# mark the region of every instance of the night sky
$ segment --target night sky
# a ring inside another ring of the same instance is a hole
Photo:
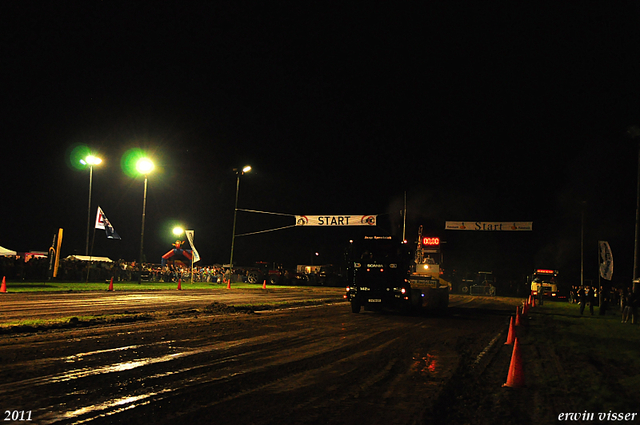
[[[138,259],[144,178],[127,175],[120,164],[125,152],[138,147],[155,160],[157,168],[149,177],[144,246],[147,260],[155,263],[171,248],[173,224],[194,229],[203,264],[229,262],[237,168],[249,163],[254,169],[240,179],[239,208],[290,214],[379,214],[377,233],[402,235],[402,194],[408,193],[407,238],[413,242],[419,225],[445,241],[446,266],[527,274],[534,267],[559,268],[566,279],[579,280],[581,217],[584,211],[586,279],[597,279],[597,240],[609,240],[615,260],[614,280],[627,283],[632,277],[638,145],[627,133],[629,126],[640,125],[640,7],[637,2],[557,2],[551,5],[448,2],[437,4],[371,2],[346,5],[342,2],[1,2],[0,28],[3,113],[1,122],[3,182],[0,245],[18,251],[47,251],[58,228],[64,228],[63,255],[85,253],[89,172],[72,164],[71,151],[83,144],[105,160],[94,170],[91,227],[99,204],[123,240],[107,240],[102,230],[96,233],[93,254],[132,261]],[[233,262],[274,261],[290,264],[338,262],[345,242],[364,233],[360,227],[344,229],[294,228],[237,238]],[[479,233],[443,231],[445,221],[533,221],[533,233]],[[295,224],[293,217],[238,212],[238,234]]]

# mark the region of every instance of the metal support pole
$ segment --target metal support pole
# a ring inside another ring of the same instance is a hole
[[[633,270],[633,280],[636,280],[638,276],[637,270],[638,250],[639,223],[640,209],[640,143],[638,149],[638,168],[637,187],[636,206],[635,229],[634,249]]]
[[[146,211],[147,189],[147,175],[145,175],[144,185],[143,200],[142,220],[141,227],[141,240],[140,244],[139,265],[139,270],[138,283],[141,283],[142,268],[143,260],[143,247],[144,239],[145,219]]]
[[[238,202],[239,189],[240,181],[240,171],[237,171],[237,181],[235,199],[234,217],[233,222],[232,235],[232,239],[230,259],[230,270],[233,266],[233,260],[235,240],[236,223]]]
[[[581,273],[580,282],[581,287],[584,287],[584,212],[585,204],[584,202],[582,203],[581,222],[581,268],[580,275]]]
[[[90,172],[89,185],[89,193],[88,206],[87,221],[86,244],[85,255],[89,255],[89,241],[90,223],[91,211],[92,189],[92,173],[93,167],[91,164],[89,167]]]
[[[407,205],[407,200],[406,191],[404,191],[403,213],[403,224],[402,241],[405,242],[406,238],[406,225]]]

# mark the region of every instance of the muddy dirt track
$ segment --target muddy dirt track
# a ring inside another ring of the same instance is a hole
[[[41,319],[70,316],[129,313],[152,313],[158,311],[193,309],[201,309],[214,302],[236,305],[270,303],[291,303],[303,300],[327,300],[342,301],[343,289],[316,287],[284,288],[275,287],[271,289],[240,289],[188,290],[180,291],[172,290],[107,292],[109,291],[77,292],[65,292],[7,293],[0,296],[0,324],[24,318]]]
[[[6,418],[14,411],[29,412],[33,423],[146,424],[336,424],[362,422],[373,424],[445,423],[440,408],[444,405],[443,394],[449,395],[452,381],[460,378],[462,369],[482,366],[500,335],[505,332],[509,317],[519,300],[511,299],[452,296],[451,307],[445,316],[412,315],[366,312],[354,315],[346,303],[258,312],[234,312],[220,304],[211,304],[210,308],[186,309],[178,305],[178,313],[135,322],[2,335],[0,339],[0,407]]]

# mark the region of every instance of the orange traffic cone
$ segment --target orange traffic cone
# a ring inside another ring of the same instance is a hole
[[[516,309],[515,322],[515,326],[520,326],[521,324],[521,315],[519,306],[517,306]]]
[[[181,290],[181,278],[179,278],[177,289],[177,290]]]
[[[518,340],[516,336],[514,342],[514,346],[508,374],[507,381],[502,387],[520,388],[525,386],[523,369],[522,366],[522,361],[520,353]]]
[[[516,332],[515,329],[514,317],[511,317],[510,322],[509,330],[508,333],[507,340],[504,345],[512,345],[514,342]]]
[[[6,277],[3,276],[2,283],[0,287],[0,292],[2,293],[6,293]]]
[[[535,301],[535,297],[532,296],[531,299],[531,306],[532,308],[536,306]]]
[[[266,280],[267,282],[266,277],[263,282],[263,287],[261,288],[266,289]]]
[[[227,281],[227,289],[231,289],[231,282],[230,277]]]
[[[114,290],[113,285],[113,276],[110,280],[110,285],[109,283],[108,291],[112,291]]]

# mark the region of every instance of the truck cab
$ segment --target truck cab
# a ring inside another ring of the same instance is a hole
[[[345,297],[351,304],[352,312],[359,313],[362,307],[366,309],[379,309],[388,308],[408,311],[411,307],[411,288],[408,278],[411,257],[406,245],[393,236],[365,236],[363,239],[351,242],[347,253],[349,269],[349,285],[346,289]]]
[[[544,269],[536,269],[530,277],[531,291],[531,296],[537,296],[541,294],[544,297],[557,298],[559,294],[558,291],[558,270]]]

